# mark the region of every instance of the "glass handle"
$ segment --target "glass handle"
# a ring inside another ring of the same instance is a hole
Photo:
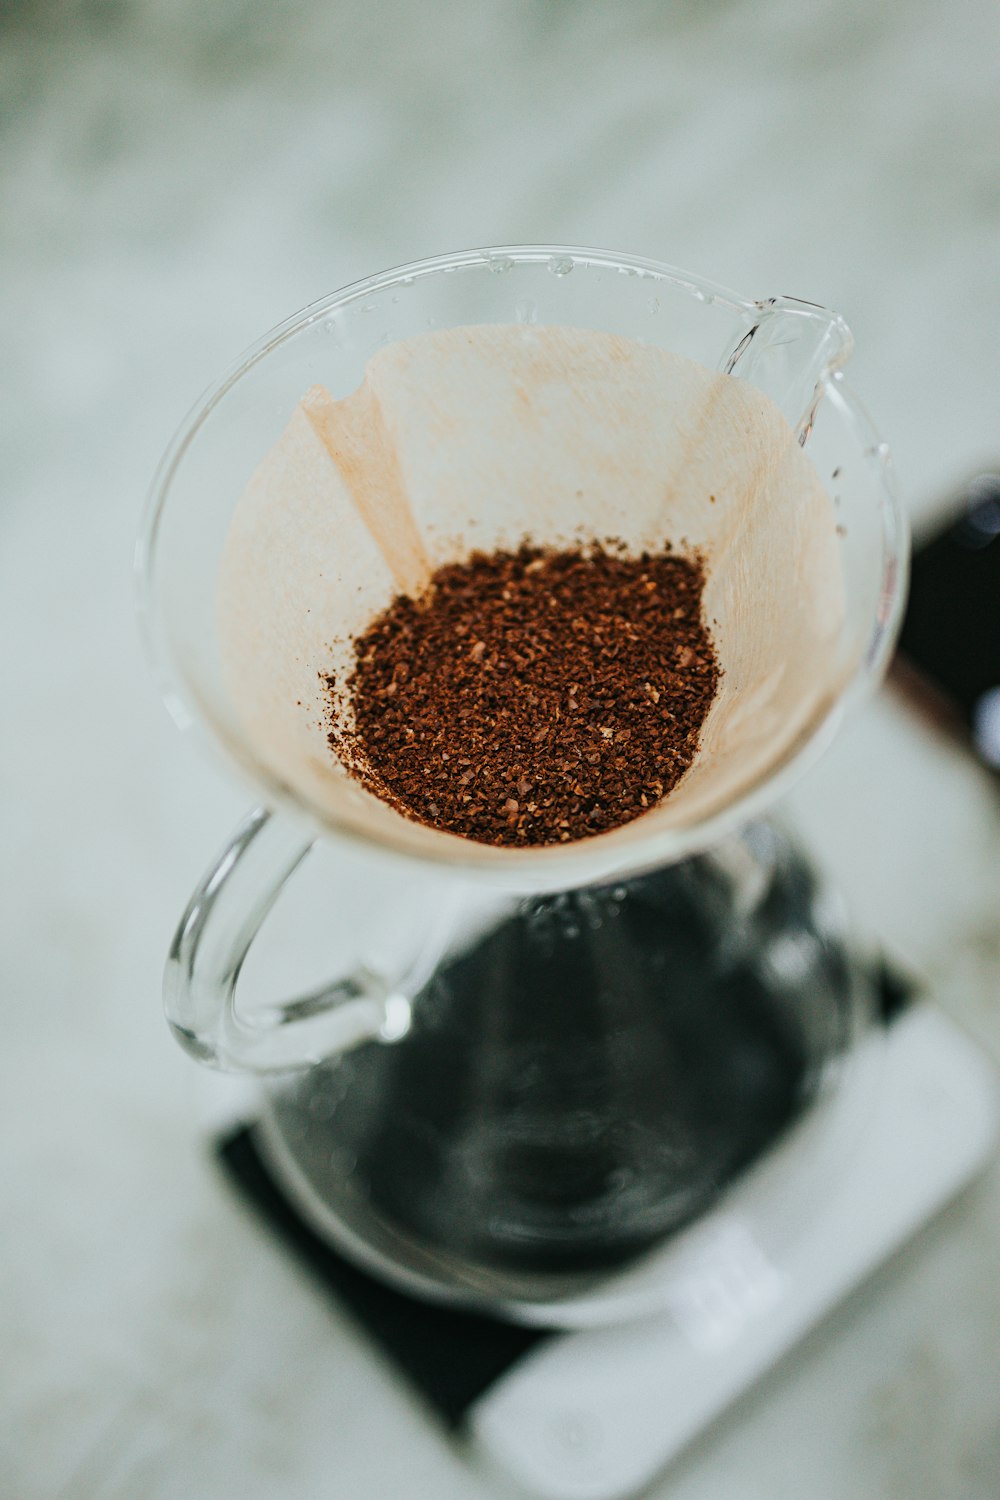
[[[367,1038],[389,1039],[400,1032],[398,1011],[409,1013],[408,1003],[385,981],[363,968],[322,988],[243,1016],[235,1003],[239,975],[251,945],[283,887],[309,851],[313,842],[260,807],[251,812],[191,899],[173,938],[163,979],[166,1017],[179,1043],[200,1062],[219,1069],[258,1073],[274,1072],[312,1065]]]

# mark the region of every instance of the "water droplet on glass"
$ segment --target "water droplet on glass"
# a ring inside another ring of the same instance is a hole
[[[536,324],[538,314],[537,305],[532,301],[520,301],[515,306],[515,313],[518,324],[531,325]]]
[[[487,261],[490,269],[494,274],[501,274],[510,270],[513,266],[514,262],[510,257],[504,256],[490,256]]]
[[[554,275],[560,277],[565,276],[571,273],[574,267],[574,261],[569,257],[554,256],[549,259],[547,266],[548,270]]]

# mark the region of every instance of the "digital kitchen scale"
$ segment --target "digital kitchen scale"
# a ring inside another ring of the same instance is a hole
[[[660,1252],[665,1311],[622,1325],[565,1333],[519,1327],[483,1315],[428,1305],[382,1285],[347,1263],[301,1220],[277,1188],[247,1124],[219,1139],[219,1157],[229,1176],[280,1237],[298,1253],[422,1393],[441,1418],[466,1440],[478,1465],[496,1466],[530,1493],[556,1500],[614,1500],[642,1490],[707,1424],[716,1418],[982,1168],[995,1144],[1000,1123],[1000,1092],[993,1069],[976,1046],[931,1003],[903,1003],[873,1038],[879,1075],[867,1119],[851,1152],[820,1163],[810,1214],[779,1252],[765,1252],[741,1217],[738,1187]]]

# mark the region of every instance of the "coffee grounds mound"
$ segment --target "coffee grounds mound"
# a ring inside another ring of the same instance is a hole
[[[344,684],[324,676],[330,713],[328,742],[343,764],[370,790],[412,819],[486,844],[521,847],[567,842],[612,829],[640,816],[669,793],[691,764],[721,674],[700,609],[705,576],[700,560],[667,553],[628,557],[608,543],[562,552],[524,545],[516,552],[479,553],[439,569],[421,598],[397,597],[354,644],[355,666]]]

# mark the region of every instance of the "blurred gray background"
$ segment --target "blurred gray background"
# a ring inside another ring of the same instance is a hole
[[[0,1069],[0,1492],[6,1500],[167,1500],[187,1496],[484,1496],[500,1492],[432,1432],[405,1391],[221,1192],[203,1160],[192,1073],[161,1022],[161,957],[190,887],[243,808],[244,798],[177,735],[154,696],[132,623],[131,547],[153,467],[186,407],[267,326],[354,278],[418,256],[497,241],[584,243],[662,258],[755,296],[793,294],[840,310],[858,341],[850,377],[893,449],[909,511],[927,526],[956,484],[1000,458],[1000,12],[994,0],[884,0],[876,6],[833,0],[390,0],[386,3],[149,0],[5,2],[0,10],[0,551],[4,817]],[[988,1500],[1000,1491],[1000,1300],[995,1273],[1000,1187],[995,1170],[840,1311],[661,1482],[662,1497]],[[1000,818],[987,781],[886,697],[868,709],[795,798],[802,825],[894,952],[932,982],[942,1001],[1000,1057]]]

